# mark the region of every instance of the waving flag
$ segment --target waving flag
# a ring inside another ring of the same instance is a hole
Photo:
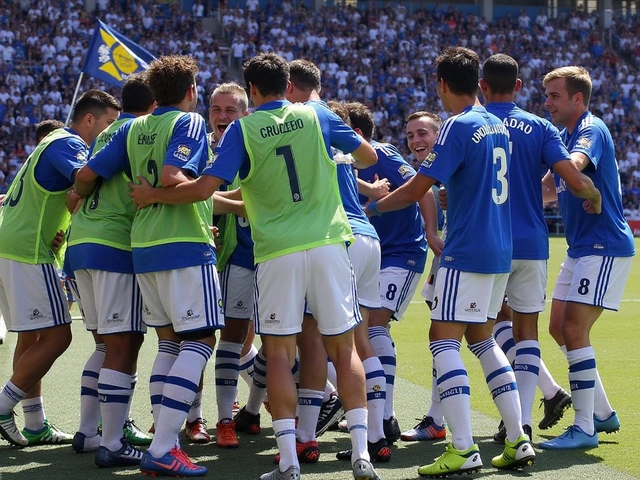
[[[114,86],[122,86],[130,74],[146,70],[150,62],[154,59],[153,55],[139,45],[107,26],[103,21],[98,20],[98,24],[92,37],[82,70],[85,73]]]

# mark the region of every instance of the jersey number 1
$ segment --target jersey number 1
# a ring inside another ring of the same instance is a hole
[[[277,156],[283,156],[287,170],[293,203],[302,201],[297,173],[294,158],[293,152],[290,145],[286,145],[277,148],[275,151]]]

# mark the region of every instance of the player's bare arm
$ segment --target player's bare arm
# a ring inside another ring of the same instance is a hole
[[[207,175],[203,175],[196,180],[190,180],[169,187],[155,188],[142,177],[138,177],[140,184],[129,184],[132,190],[129,194],[135,203],[140,209],[156,203],[171,204],[181,204],[192,203],[205,200],[212,196],[224,181],[220,178]]]
[[[570,161],[563,161],[556,163],[553,167],[554,172],[559,175],[565,182],[570,191],[575,196],[587,200],[593,206],[587,212],[599,214],[601,210],[601,205],[602,201],[600,192],[595,186],[591,178],[580,172],[589,164],[589,160],[584,154],[576,152],[572,154],[572,160]],[[574,154],[577,160],[573,160]],[[581,168],[579,167],[584,164]]]
[[[399,210],[421,200],[427,192],[435,183],[435,179],[422,174],[418,173],[402,186],[384,198],[378,201],[369,203],[364,212],[369,216],[380,215],[385,212]]]
[[[365,196],[371,201],[379,200],[389,194],[390,188],[390,182],[386,179],[379,179],[376,173],[374,177],[374,182],[372,183],[367,182],[358,178],[357,177],[358,191],[360,194]]]
[[[554,202],[558,200],[557,191],[553,175],[549,170],[542,180],[542,192],[543,204]]]
[[[75,174],[75,183],[73,188],[77,194],[81,197],[86,197],[92,193],[96,186],[98,181],[99,175],[92,170],[88,165],[84,165],[81,169],[77,170]]]
[[[355,150],[351,152],[351,154],[354,160],[354,166],[357,168],[366,168],[373,165],[377,163],[378,159],[377,154],[372,146],[368,142],[363,140],[359,147]]]
[[[215,215],[232,214],[243,218],[247,215],[244,202],[240,200],[234,200],[219,194],[223,192],[215,192],[213,196],[213,210]]]
[[[428,246],[436,256],[440,256],[444,247],[444,242],[438,235],[438,216],[435,196],[431,188],[427,192],[419,202],[420,209],[425,223],[425,228]]]

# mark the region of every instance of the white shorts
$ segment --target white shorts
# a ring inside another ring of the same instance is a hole
[[[221,282],[221,286],[223,309],[225,318],[244,320],[250,320],[253,316],[254,278],[254,271],[235,265],[227,264],[222,273]]]
[[[495,319],[503,301],[508,274],[481,274],[461,271],[444,267],[440,267],[437,275],[435,287],[435,296],[433,302],[431,318],[438,321],[454,321],[468,323],[485,323],[488,318]]]
[[[508,299],[508,305],[516,312],[525,314],[542,312],[545,308],[547,277],[547,260],[512,260],[510,272],[506,288],[506,292]]]
[[[216,329],[224,327],[224,319],[222,313],[222,302],[220,293],[218,277],[215,265],[202,265],[170,270],[138,274],[137,278],[144,302],[144,312],[143,319],[148,326],[155,327],[162,327],[172,325],[175,333],[183,333],[211,328]]]
[[[299,333],[301,329],[306,298],[309,309],[317,320],[319,332],[324,335],[339,335],[355,327],[361,320],[357,303],[357,293],[354,275],[346,248],[343,244],[332,244],[284,255],[257,265],[255,275],[255,295],[254,299],[255,327],[256,334],[279,335],[293,335]]]
[[[426,280],[424,284],[422,289],[421,294],[425,300],[433,306],[433,302],[435,294],[435,284],[440,263],[440,257],[434,255],[432,260],[431,267]]]
[[[358,304],[366,308],[380,308],[380,303],[379,291],[380,263],[381,256],[380,249],[380,242],[376,239],[369,236],[361,235],[355,235],[356,240],[353,244],[349,246],[348,251],[354,272],[356,280],[358,296]]]
[[[379,295],[381,307],[389,310],[393,312],[392,319],[401,320],[413,297],[418,285],[421,275],[415,272],[399,267],[388,267],[380,271],[380,284]]]
[[[587,256],[578,258],[567,257],[561,266],[553,294],[553,299],[597,306],[605,309],[617,311],[621,302],[625,285],[631,269],[633,257],[617,257]]]
[[[146,326],[142,321],[143,307],[142,297],[134,275],[130,274],[91,269],[82,269],[75,271],[77,289],[79,294],[87,330],[94,331],[101,335],[119,333],[146,333]]]
[[[33,265],[4,258],[0,258],[0,307],[8,330],[17,332],[38,330],[71,323],[71,319],[68,309],[66,297],[54,265],[50,264],[39,264]]]

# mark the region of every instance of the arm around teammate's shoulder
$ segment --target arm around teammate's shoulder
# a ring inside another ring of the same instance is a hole
[[[562,178],[570,191],[575,196],[587,200],[593,205],[593,213],[600,214],[602,201],[600,192],[596,187],[590,177],[581,172],[588,164],[589,160],[587,156],[578,152],[571,153],[571,160],[557,162],[553,167],[554,172]]]
[[[375,150],[367,141],[363,140],[359,147],[355,150],[351,152],[351,154],[354,160],[354,166],[357,168],[363,169],[373,165],[377,163],[378,159],[377,154]]]

